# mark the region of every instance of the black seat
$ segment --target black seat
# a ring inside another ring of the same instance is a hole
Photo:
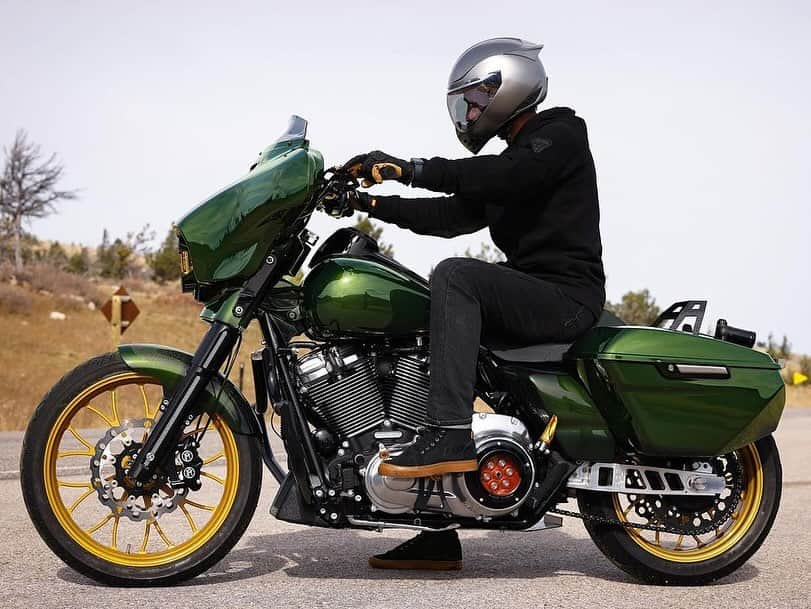
[[[573,343],[548,343],[519,347],[491,347],[492,354],[497,358],[506,362],[525,363],[541,363],[560,362]],[[608,311],[604,310],[594,327],[621,326],[626,324],[620,318]]]

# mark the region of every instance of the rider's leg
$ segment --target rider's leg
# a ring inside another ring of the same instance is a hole
[[[475,372],[480,342],[489,340],[517,346],[543,342],[559,342],[574,339],[594,323],[594,316],[587,308],[570,298],[556,285],[504,266],[467,258],[454,258],[442,261],[434,271],[431,281],[431,335],[430,394],[426,430],[410,448],[381,465],[380,474],[397,477],[418,477],[474,470],[478,467],[471,435],[471,406],[474,398]]]

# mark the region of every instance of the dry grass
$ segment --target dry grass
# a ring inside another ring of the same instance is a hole
[[[799,386],[787,386],[786,407],[792,407],[811,408],[811,384],[807,383]]]
[[[91,357],[112,350],[110,327],[99,311],[89,311],[85,305],[73,311],[65,310],[67,321],[49,320],[49,313],[59,307],[53,297],[21,288],[0,284],[0,288],[25,294],[31,302],[25,315],[15,312],[4,312],[0,317],[0,336],[4,338],[0,350],[0,430],[17,430],[25,427],[34,409],[48,389],[67,372]],[[133,292],[135,301],[141,311],[140,316],[122,338],[122,342],[167,344],[188,351],[193,351],[208,327],[198,316],[201,307],[188,295],[182,296],[173,288],[152,288],[152,293]],[[260,345],[260,337],[257,328],[251,328],[244,337],[243,346],[231,376],[236,383],[239,362],[245,363],[245,395],[252,401],[253,387],[250,377],[250,352]],[[103,286],[102,299],[106,300],[112,291],[110,286]]]

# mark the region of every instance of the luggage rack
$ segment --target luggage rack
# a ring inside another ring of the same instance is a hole
[[[695,335],[699,335],[701,329],[706,310],[707,300],[687,300],[674,303],[659,315],[653,324],[654,327],[689,332]],[[684,323],[689,320],[693,320],[692,323]]]

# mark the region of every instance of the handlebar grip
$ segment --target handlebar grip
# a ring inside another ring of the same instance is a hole
[[[730,326],[724,319],[719,319],[716,327],[715,338],[750,348],[754,346],[756,341],[756,333],[751,331]]]

